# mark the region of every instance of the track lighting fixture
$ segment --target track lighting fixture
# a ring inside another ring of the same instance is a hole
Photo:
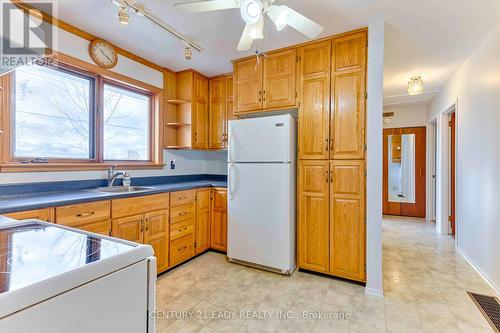
[[[124,25],[127,25],[129,22],[129,15],[126,8],[120,8],[118,14],[118,18],[120,23]]]
[[[192,51],[190,47],[188,46],[187,47],[186,46],[184,51],[185,59],[187,60],[191,60],[192,56]]]

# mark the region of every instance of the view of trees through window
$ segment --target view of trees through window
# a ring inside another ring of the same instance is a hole
[[[94,94],[96,81],[94,77],[71,72],[63,69],[38,66],[24,66],[15,71],[15,100],[13,116],[14,123],[13,152],[14,156],[20,158],[26,157],[30,158],[37,157],[71,159],[96,159],[96,110]],[[105,83],[102,90],[103,110],[103,150],[104,160],[150,160],[150,96],[123,87]]]

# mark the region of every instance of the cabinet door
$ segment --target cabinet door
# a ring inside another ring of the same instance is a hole
[[[144,218],[145,222],[144,239],[144,243],[151,245],[153,248],[155,256],[157,260],[157,272],[160,273],[168,268],[169,248],[169,233],[168,210],[163,210],[161,211],[145,214]]]
[[[102,221],[92,222],[80,225],[76,228],[86,231],[90,232],[104,235],[109,236],[111,232],[111,221],[109,220],[104,220]]]
[[[364,32],[335,39],[333,43],[333,53],[332,60],[334,71],[332,81],[333,113],[331,117],[331,138],[333,141],[333,146],[329,156],[335,159],[363,159],[365,150],[365,101],[366,97],[365,88],[366,48],[366,35]]]
[[[224,148],[228,148],[228,121],[231,120],[237,119],[235,115],[234,114],[234,96],[233,92],[234,90],[233,79],[233,75],[228,75],[226,81],[226,121],[224,129]]]
[[[211,204],[211,248],[223,251],[227,251],[227,190],[220,188],[215,188],[211,191],[213,191]]]
[[[258,110],[262,109],[262,93],[263,81],[262,72],[263,68],[262,64],[262,60],[261,56],[257,62],[257,57],[252,57],[252,58],[238,62],[234,64],[235,95],[235,114]]]
[[[331,41],[326,41],[306,46],[299,49],[299,74],[298,95],[300,99],[299,104],[299,159],[328,159],[329,153],[330,99],[330,69]]]
[[[328,272],[329,268],[329,161],[301,161],[299,168],[299,179],[298,200],[299,204],[298,219],[298,263],[300,268],[308,269],[321,272]]]
[[[191,105],[192,109],[192,147],[196,149],[204,149],[208,148],[208,134],[209,128],[208,105],[208,80],[195,73],[193,79],[193,90],[194,92]]]
[[[143,215],[136,215],[128,217],[115,219],[112,220],[112,236],[122,239],[127,240],[138,243],[143,243]]]
[[[345,278],[361,281],[365,281],[365,225],[364,221],[365,191],[364,161],[331,161],[331,171],[332,175],[331,179],[330,228],[330,273]]]
[[[275,53],[267,54],[264,58],[264,69],[263,73],[264,77],[263,86],[263,109],[295,106],[296,96],[296,49],[289,50]]]
[[[196,236],[195,245],[195,249],[196,255],[207,250],[210,248],[210,197],[211,189],[207,188],[205,189],[198,189],[197,192],[196,219],[195,232]]]
[[[217,78],[210,81],[209,97],[210,103],[209,121],[210,125],[209,134],[209,148],[214,149],[220,149],[225,147],[225,138],[227,118],[226,107],[226,77]]]

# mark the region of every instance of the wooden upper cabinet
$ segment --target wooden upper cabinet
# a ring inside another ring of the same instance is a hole
[[[211,188],[207,188],[203,189],[197,189],[196,211],[195,242],[195,253],[198,254],[204,252],[210,248],[210,212]]]
[[[168,209],[156,212],[148,213],[144,215],[144,235],[143,237],[144,243],[151,245],[153,248],[155,256],[157,260],[157,273],[162,272],[168,268],[169,248],[169,234]]]
[[[227,250],[227,190],[223,188],[212,188],[211,215],[211,223],[210,227],[211,231],[211,248],[218,250],[225,251]]]
[[[330,91],[331,41],[324,41],[303,47],[298,50],[299,70],[298,74],[299,112],[299,159],[327,159],[329,155],[330,137],[329,139],[330,116]]]
[[[366,33],[363,32],[334,39],[333,43],[332,62],[334,70],[332,81],[332,96],[333,100],[331,122],[331,138],[333,142],[330,153],[330,157],[336,159],[364,159],[365,153],[365,129],[366,95],[365,73],[366,67]]]
[[[112,236],[118,238],[138,243],[143,243],[143,235],[144,219],[144,215],[134,215],[129,217],[114,219],[112,221]]]
[[[263,83],[263,109],[296,106],[296,50],[294,49],[285,51],[267,54],[264,58]]]
[[[193,93],[191,105],[192,109],[192,122],[191,126],[192,132],[192,148],[199,149],[204,149],[208,148],[209,121],[208,110],[208,80],[196,73],[193,76]]]
[[[262,99],[263,77],[263,67],[261,58],[253,57],[249,59],[237,62],[234,65],[234,77],[235,81],[234,85],[235,89],[234,93],[235,105],[235,114],[248,112],[249,111],[254,111],[262,109],[263,104]]]
[[[227,120],[231,120],[236,119],[236,118],[234,114],[234,83],[233,76],[229,74],[226,78],[226,102],[227,116]],[[227,128],[226,130],[226,135],[227,133]]]
[[[365,209],[365,190],[364,161],[360,160],[354,161],[345,161],[337,160],[331,162],[331,169],[330,196],[331,200],[330,207],[330,273],[342,277],[359,281],[365,281],[365,244],[366,240],[365,233],[364,213]]]
[[[309,269],[322,272],[329,272],[329,165],[329,161],[312,161],[304,160],[299,162],[299,179],[298,200],[299,204],[298,213],[298,264],[300,268]]]
[[[209,136],[209,148],[214,149],[218,149],[225,148],[226,144],[227,111],[226,91],[227,87],[226,81],[226,77],[221,77],[210,80],[209,98],[210,102],[209,123],[210,121]]]

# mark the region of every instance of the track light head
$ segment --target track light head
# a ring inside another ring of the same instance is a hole
[[[185,47],[184,54],[186,60],[191,60],[192,58],[192,52],[191,47],[187,46],[189,47]]]
[[[121,7],[119,10],[118,15],[119,22],[124,25],[127,25],[129,22],[129,15],[126,8]]]

